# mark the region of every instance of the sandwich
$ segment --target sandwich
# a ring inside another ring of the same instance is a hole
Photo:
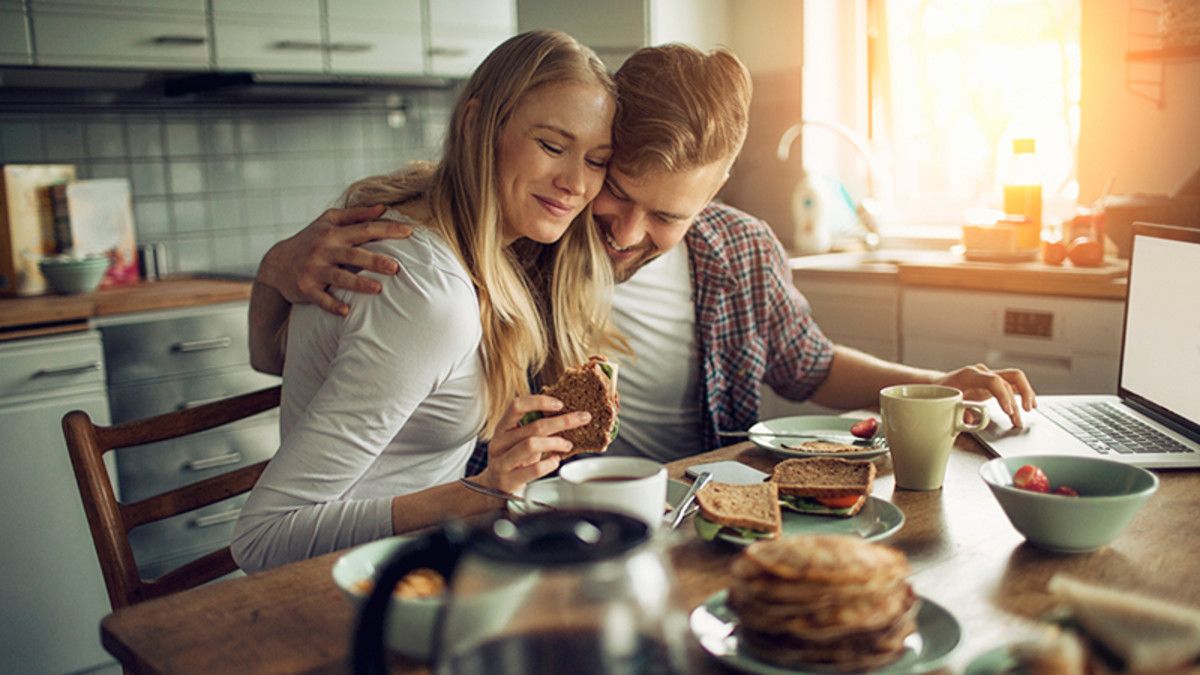
[[[591,414],[591,421],[586,425],[562,432],[558,435],[572,442],[574,448],[562,457],[585,453],[602,453],[617,436],[618,428],[619,397],[617,391],[617,365],[609,362],[600,356],[592,356],[587,363],[575,368],[570,368],[552,385],[543,388],[542,393],[558,399],[565,405],[556,415],[585,410]],[[546,416],[540,412],[530,412],[523,417],[520,424],[524,425]]]
[[[1122,663],[1124,673],[1163,673],[1179,671],[1191,672],[1200,656],[1200,609],[1133,592],[1097,585],[1059,574],[1053,577],[1048,584],[1048,590],[1069,607],[1074,621],[1093,644],[1102,646],[1102,652],[1116,656]]]
[[[851,672],[875,669],[896,661],[904,654],[906,638],[916,630],[917,599],[907,579],[910,569],[904,554],[889,547],[866,542],[859,537],[839,535],[807,535],[753,543],[732,563],[728,605],[738,618],[738,637],[744,647],[761,661],[786,668]]]
[[[752,484],[737,484],[710,482],[695,494],[699,510],[694,524],[702,540],[711,541],[722,531],[744,539],[774,539],[779,537],[782,531],[782,524],[777,485],[768,482]]]
[[[872,488],[876,470],[873,462],[862,460],[858,461],[832,457],[816,457],[800,459],[790,459],[777,463],[769,480],[777,485],[782,506],[790,510],[805,514],[848,518],[858,513],[866,502]]]

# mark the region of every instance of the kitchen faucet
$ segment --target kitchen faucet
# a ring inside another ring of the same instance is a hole
[[[879,249],[881,241],[878,222],[878,213],[879,209],[875,191],[879,176],[875,158],[868,145],[866,139],[850,128],[840,123],[822,120],[805,119],[790,127],[782,134],[777,149],[777,157],[782,163],[789,160],[791,147],[800,136],[805,127],[815,127],[825,129],[834,133],[848,142],[863,159],[867,169],[867,195],[853,206],[859,223],[863,229],[862,243],[867,250],[872,251]],[[806,206],[810,211],[812,205],[800,199],[794,199],[794,218],[799,227],[807,218],[807,214],[802,212]],[[798,198],[802,191],[810,190],[806,176],[802,178],[796,189]]]

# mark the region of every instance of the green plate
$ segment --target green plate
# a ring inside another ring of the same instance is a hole
[[[809,415],[778,418],[759,422],[749,428],[749,440],[765,450],[787,457],[838,457],[848,459],[868,459],[880,456],[888,452],[886,445],[879,447],[864,447],[861,451],[840,453],[817,453],[785,448],[784,445],[798,445],[806,439],[754,435],[758,432],[791,433],[820,433],[849,435],[851,427],[860,420],[836,416]]]
[[[901,529],[905,521],[905,517],[902,511],[892,503],[871,495],[855,517],[843,518],[803,514],[782,508],[782,528],[784,536],[804,534],[831,534],[858,535],[869,541],[876,541],[889,537]],[[722,540],[740,546],[747,546],[757,540],[738,536],[725,532],[719,532],[716,537]]]
[[[722,590],[711,596],[691,613],[689,623],[693,634],[708,653],[726,665],[740,671],[764,675],[826,675],[828,670],[790,669],[762,662],[742,649],[736,632],[737,618],[726,604],[727,590]],[[905,641],[905,653],[899,660],[885,667],[870,672],[879,674],[924,673],[941,668],[962,641],[962,627],[949,611],[928,599],[922,598],[917,617],[917,631]]]

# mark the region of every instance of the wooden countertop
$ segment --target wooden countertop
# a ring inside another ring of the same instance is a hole
[[[788,262],[797,279],[887,283],[898,283],[905,286],[937,287],[1023,294],[1123,300],[1126,294],[1127,260],[1110,259],[1104,266],[1095,268],[1075,267],[1069,264],[1054,266],[1038,262],[1012,263],[971,262],[950,251],[879,251],[870,253],[840,253],[794,258]]]
[[[249,299],[251,283],[247,281],[223,280],[180,277],[97,291],[92,293],[68,296],[52,295],[0,299],[0,339],[9,339],[84,329],[90,318],[145,311],[188,307]]]

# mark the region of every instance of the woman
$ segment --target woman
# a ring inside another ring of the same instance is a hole
[[[289,324],[281,412],[282,445],[249,497],[236,526],[231,550],[242,569],[256,570],[494,508],[502,503],[457,483],[478,437],[489,439],[489,468],[474,480],[510,493],[553,470],[570,443],[552,434],[587,423],[586,414],[551,417],[520,428],[517,422],[526,411],[556,411],[562,403],[528,393],[528,372],[555,373],[601,347],[607,333],[607,300],[612,276],[586,207],[603,185],[616,99],[612,84],[597,56],[568,36],[553,30],[516,35],[492,52],[468,82],[454,109],[441,163],[360,181],[346,191],[349,206],[388,204],[388,215],[414,224],[412,237],[371,246],[400,260],[401,273],[379,278],[384,292],[358,304],[347,318],[335,318],[315,307],[295,307]],[[536,260],[546,279],[531,281],[524,270]]]

